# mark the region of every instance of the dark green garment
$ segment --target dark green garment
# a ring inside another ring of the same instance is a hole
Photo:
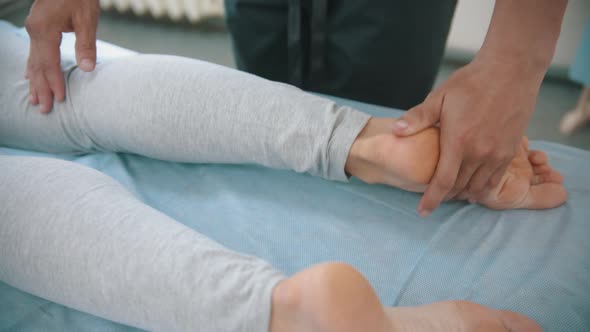
[[[226,0],[226,15],[233,42],[238,68],[272,80],[290,83],[304,89],[357,100],[405,109],[420,103],[431,89],[442,57],[455,6],[457,0],[236,0]]]

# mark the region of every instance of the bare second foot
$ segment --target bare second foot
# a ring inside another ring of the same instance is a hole
[[[524,316],[513,312],[493,309],[466,301],[448,301],[413,307],[384,308],[367,280],[351,266],[339,263],[327,263],[314,266],[298,273],[278,284],[273,291],[270,332],[293,332],[298,331],[321,332],[401,332],[405,331],[420,332],[537,332],[541,330],[535,322]]]
[[[410,191],[423,192],[435,171],[439,156],[439,128],[430,128],[410,137],[401,138],[393,135],[391,130],[394,119],[384,118],[372,118],[352,146],[346,166],[347,172],[369,183],[382,183]],[[528,141],[524,137],[521,146],[499,185],[476,201],[492,209],[544,209],[556,207],[564,203],[567,197],[561,175],[550,167],[546,156],[542,151],[528,151]],[[469,195],[463,195],[457,199],[470,199]]]
[[[527,317],[511,311],[494,309],[483,306],[476,303],[465,301],[446,301],[413,307],[401,307],[387,308],[386,311],[392,323],[395,332],[414,331],[418,332],[425,331],[440,331],[457,332],[461,331],[472,332],[538,332],[542,331],[541,327],[534,321]]]
[[[498,186],[479,199],[479,203],[488,207],[495,209],[517,209],[521,208],[530,209],[543,209],[556,207],[564,203],[567,198],[567,194],[563,186],[563,177],[549,165],[547,156],[544,152],[538,151],[530,151],[528,148],[528,140],[524,138],[515,157],[511,163]]]

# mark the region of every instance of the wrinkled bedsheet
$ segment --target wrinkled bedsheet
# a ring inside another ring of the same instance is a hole
[[[532,142],[532,147],[546,151],[553,166],[564,174],[569,197],[565,206],[545,211],[494,211],[460,202],[447,203],[426,219],[420,218],[415,211],[420,195],[382,186],[370,186],[353,179],[351,183],[335,183],[302,174],[253,166],[170,163],[128,154],[53,155],[1,148],[0,153],[24,155],[41,155],[70,160],[104,172],[117,180],[146,203],[232,249],[264,258],[288,275],[316,263],[335,260],[351,263],[368,278],[385,304],[394,306],[420,304],[449,299],[465,299],[493,307],[512,310],[531,316],[548,331],[590,331],[590,161],[590,152],[552,143]],[[128,331],[133,329],[59,305],[20,291],[0,282],[0,330],[29,331]],[[377,115],[398,116],[400,111],[335,98],[340,102]],[[99,43],[99,55],[102,59],[130,52],[106,43]],[[73,38],[67,35],[62,48],[64,56],[72,56]]]

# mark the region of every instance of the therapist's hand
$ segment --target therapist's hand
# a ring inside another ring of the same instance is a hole
[[[99,13],[99,5],[98,0],[36,0],[33,4],[25,23],[26,29],[30,37],[30,51],[26,71],[26,76],[29,80],[30,95],[28,100],[34,105],[40,104],[40,111],[44,113],[50,112],[52,107],[54,98],[58,101],[63,101],[65,97],[64,79],[60,65],[60,45],[63,32],[76,32],[76,58],[78,66],[83,70],[88,72],[94,69],[96,61],[96,32]]]
[[[490,25],[483,44],[475,59],[468,65],[460,69],[445,82],[431,93],[423,103],[408,111],[402,118],[406,122],[399,121],[393,131],[400,136],[410,135],[439,123],[441,132],[440,155],[436,170],[418,208],[421,215],[428,215],[444,200],[457,196],[475,201],[482,197],[486,190],[497,185],[516,152],[534,107],[542,79],[553,57],[567,0],[496,0]]]
[[[424,129],[438,124],[441,130],[440,155],[436,170],[418,208],[419,213],[423,216],[430,214],[442,201],[456,196],[467,197],[473,202],[499,183],[506,169],[516,153],[533,110],[543,75],[536,72],[529,72],[520,64],[511,64],[509,59],[489,58],[476,57],[472,62],[454,73],[449,79],[431,93],[423,103],[409,110],[394,125],[394,133],[399,136],[406,136],[414,134]]]

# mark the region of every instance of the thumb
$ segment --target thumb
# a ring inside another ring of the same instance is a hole
[[[83,71],[90,72],[95,68],[96,60],[96,38],[97,22],[93,18],[85,22],[80,20],[74,27],[76,38],[75,48],[77,64]]]
[[[428,97],[424,102],[412,108],[403,114],[393,125],[393,131],[396,136],[410,136],[417,133],[438,123],[440,118],[440,111],[441,103],[437,102],[435,97]]]

